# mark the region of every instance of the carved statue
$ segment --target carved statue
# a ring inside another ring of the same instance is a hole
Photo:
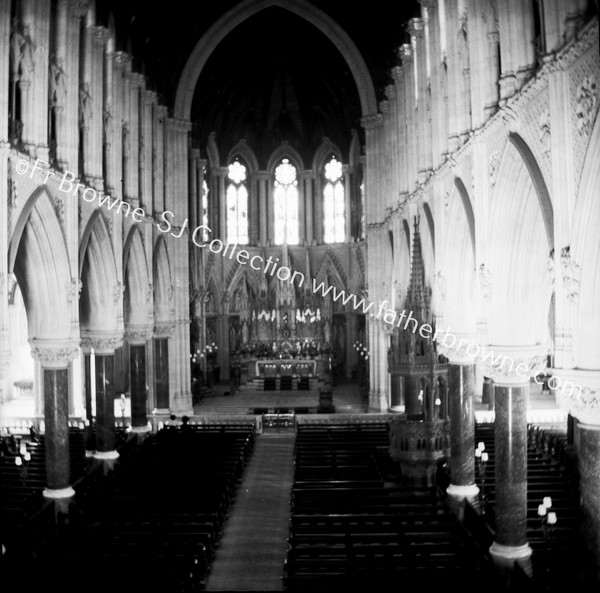
[[[13,63],[13,76],[21,80],[26,74],[30,79],[34,69],[34,59],[35,45],[29,33],[29,27],[26,25],[21,27],[18,19],[14,18],[12,24],[12,31],[10,45]]]
[[[63,105],[67,93],[66,82],[66,74],[63,67],[63,59],[53,54],[49,67],[50,71],[49,84],[50,82],[50,96],[49,98],[51,106],[59,106]]]
[[[80,84],[79,99],[79,108],[80,124],[82,127],[86,127],[92,114],[92,97],[90,91],[90,86],[88,82],[83,82]]]

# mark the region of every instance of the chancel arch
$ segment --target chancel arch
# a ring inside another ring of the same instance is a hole
[[[333,42],[346,61],[356,83],[363,116],[377,113],[377,103],[375,91],[366,63],[354,43],[338,24],[323,11],[304,0],[246,0],[234,7],[214,23],[195,46],[182,72],[176,94],[174,111],[175,117],[190,120],[193,98],[198,79],[209,57],[220,42],[237,26],[253,15],[265,9],[275,6],[288,10],[311,23]]]

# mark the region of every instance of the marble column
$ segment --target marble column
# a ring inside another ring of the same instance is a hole
[[[475,369],[473,362],[453,362],[451,358],[447,373],[450,425],[450,462],[451,482],[447,492],[450,504],[460,508],[466,499],[472,503],[477,501],[479,490],[475,483],[474,442],[474,411],[473,404]]]
[[[495,383],[496,413],[494,425],[495,441],[495,501],[496,535],[490,553],[496,562],[511,564],[515,561],[530,558],[532,551],[527,541],[527,404],[529,387],[528,378],[526,383],[502,383],[501,380]]]
[[[489,551],[494,562],[500,571],[510,572],[517,561],[526,572],[531,574],[531,558],[532,550],[527,541],[527,413],[530,378],[546,367],[547,349],[540,346],[508,346],[499,347],[490,345],[487,349],[497,357],[494,365],[487,359],[483,372],[494,381],[495,405],[494,440],[495,470],[495,506],[496,528],[495,539]]]
[[[552,372],[552,383],[556,385],[556,398],[560,407],[576,419],[579,438],[574,440],[577,444],[577,455],[580,480],[580,506],[582,517],[582,534],[587,545],[590,568],[588,575],[591,584],[596,585],[600,590],[600,370],[582,370],[570,369],[566,370],[555,368]]]
[[[135,432],[148,432],[147,401],[148,394],[147,389],[146,348],[147,341],[151,338],[151,331],[131,331],[127,330],[126,336],[129,346],[129,371],[130,375],[129,380],[131,399],[131,416],[132,430]]]
[[[54,341],[33,339],[31,343],[32,356],[41,362],[43,373],[44,407],[45,434],[46,440],[46,476],[47,486],[43,493],[46,498],[57,499],[71,498],[75,492],[70,484],[70,459],[68,421],[69,383],[69,367],[72,360],[77,356],[79,348],[77,343],[69,341]]]
[[[115,418],[114,411],[115,389],[115,350],[122,346],[123,335],[111,333],[102,334],[96,331],[93,336],[88,334],[82,339],[83,347],[87,350],[94,353],[95,371],[94,376],[90,379],[95,383],[96,405],[96,450],[93,456],[98,459],[111,460],[117,459],[119,455],[116,450],[115,435]]]

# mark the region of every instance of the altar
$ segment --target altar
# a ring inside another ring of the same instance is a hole
[[[272,376],[315,376],[317,373],[317,365],[315,359],[274,359],[270,360],[257,360],[255,363],[255,376],[259,377]]]

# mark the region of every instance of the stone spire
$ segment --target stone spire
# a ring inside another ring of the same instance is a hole
[[[429,320],[429,296],[427,288],[425,284],[425,274],[422,249],[419,228],[420,217],[415,216],[414,221],[413,243],[410,282],[407,294],[405,309],[413,312],[413,316],[422,322]]]

